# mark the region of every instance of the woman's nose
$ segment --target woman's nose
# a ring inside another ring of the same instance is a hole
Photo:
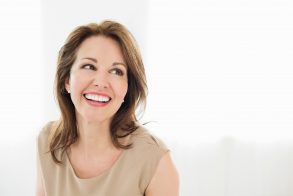
[[[101,88],[105,89],[103,88],[108,88],[109,86],[109,80],[108,75],[106,71],[98,70],[96,76],[95,74],[94,85],[97,87]]]

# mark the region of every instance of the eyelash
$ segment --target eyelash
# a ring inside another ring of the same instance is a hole
[[[121,69],[115,68],[111,70],[110,73],[113,73],[113,71],[117,72],[115,73],[113,74],[115,74],[119,76],[123,76],[124,74],[124,73]],[[86,64],[82,66],[83,67],[81,68],[90,67],[89,69],[92,70],[96,70],[95,66],[94,66],[90,64]],[[87,69],[89,68],[85,68]]]
[[[113,73],[119,76],[123,76],[124,75],[123,71],[117,68],[113,69],[112,68],[111,73],[114,71],[117,73]]]
[[[89,64],[86,64],[81,67],[84,68],[88,66],[89,66],[91,70],[96,70],[96,69],[93,65]]]

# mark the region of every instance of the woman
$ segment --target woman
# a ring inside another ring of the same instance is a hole
[[[122,25],[113,21],[105,21],[100,24],[90,24],[76,28],[69,36],[59,53],[55,85],[55,92],[61,112],[60,121],[50,122],[41,130],[38,139],[38,176],[37,195],[56,196],[139,196],[143,195],[150,196],[175,196],[179,194],[179,184],[178,175],[170,157],[169,151],[160,139],[153,136],[142,126],[137,122],[135,111],[140,106],[145,106],[147,85],[143,63],[134,39],[128,30]]]

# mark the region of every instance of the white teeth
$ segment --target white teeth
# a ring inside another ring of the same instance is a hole
[[[98,95],[90,94],[85,94],[85,97],[88,99],[100,102],[106,102],[110,101],[110,97]]]

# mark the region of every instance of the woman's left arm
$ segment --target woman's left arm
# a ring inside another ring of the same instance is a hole
[[[168,151],[161,159],[159,163],[155,173],[145,193],[145,196],[179,196],[179,176],[177,171],[173,163],[169,152]]]

